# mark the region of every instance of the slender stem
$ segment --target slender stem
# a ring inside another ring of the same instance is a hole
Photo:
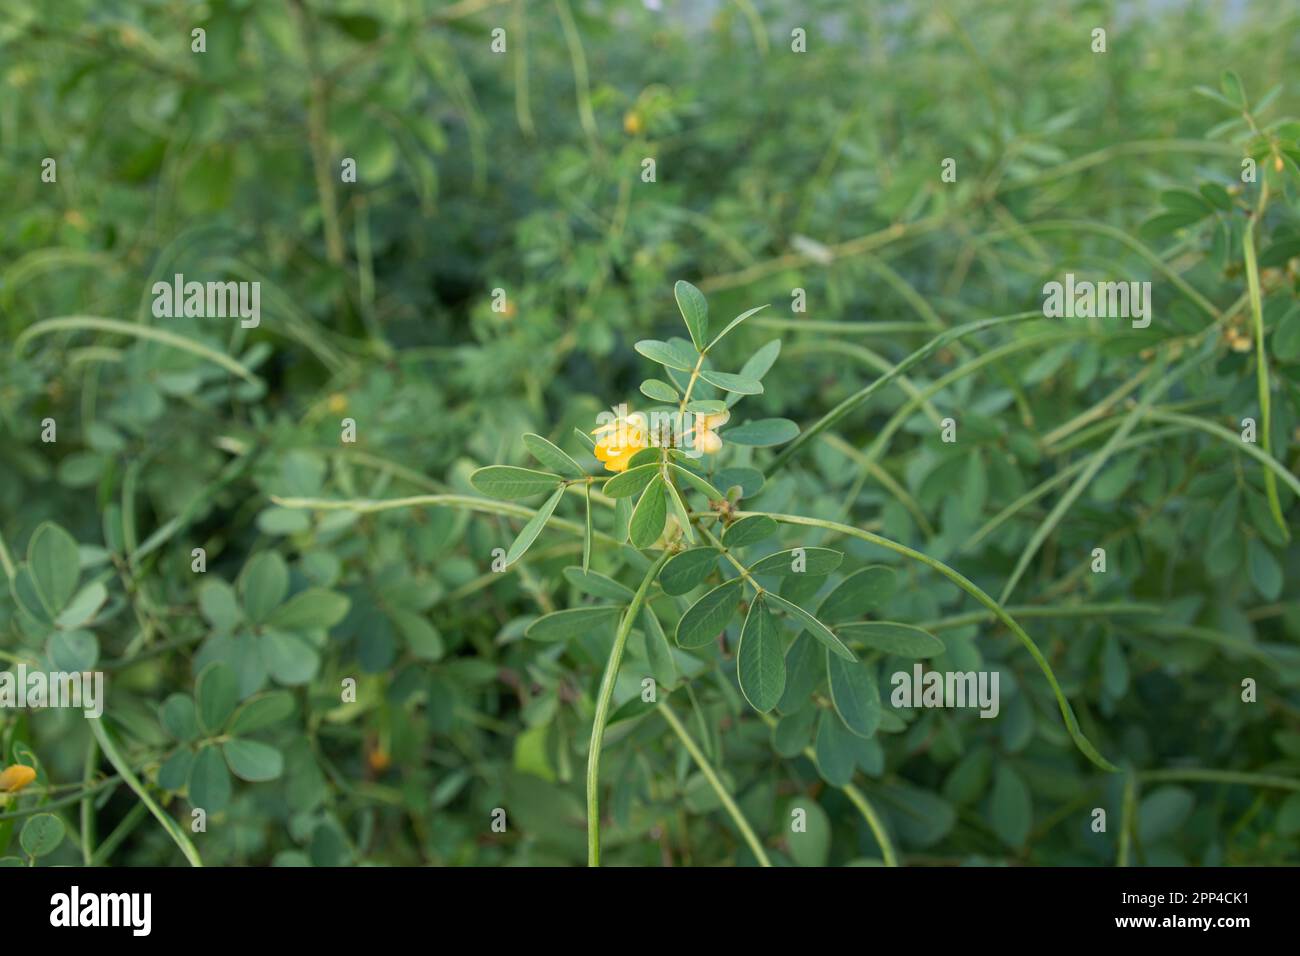
[[[191,866],[199,867],[203,865],[198,851],[178,822],[163,810],[149,793],[145,786],[133,772],[109,735],[103,721],[97,719],[90,722],[92,730],[105,756],[114,767],[123,780],[135,793],[159,822],[178,847]]]
[[[80,807],[80,823],[83,861],[86,866],[93,865],[95,834],[94,801],[89,790],[97,767],[99,751],[97,742],[92,735],[88,742],[86,754],[83,766],[83,796]]]
[[[727,812],[739,829],[745,841],[761,866],[770,867],[771,863],[761,843],[747,820],[705,755],[665,699],[658,702],[658,710],[677,735],[719,798]]]
[[[768,467],[766,473],[769,477],[777,471],[815,437],[864,403],[893,380],[901,376],[909,369],[944,346],[966,336],[995,326],[1043,318],[1042,309],[1005,316],[982,319],[953,328],[937,336],[913,352],[866,387],[842,401],[787,445]]]
[[[0,563],[8,580],[12,582],[15,576],[16,569],[7,547],[2,533],[0,533]]]
[[[886,866],[895,867],[899,865],[898,860],[891,841],[875,808],[857,787],[850,783],[845,785],[842,789],[845,794],[855,805],[862,814],[876,839],[881,850],[883,859]]]
[[[1270,398],[1268,359],[1265,345],[1260,282],[1254,242],[1254,219],[1243,230],[1243,245],[1255,344],[1258,399],[1261,413],[1260,438],[1264,453],[1272,457],[1271,403]],[[1290,533],[1283,515],[1274,474],[1267,469],[1264,473],[1266,493],[1270,511],[1285,540],[1289,540]]]
[[[1235,771],[1209,769],[1187,768],[1177,769],[1142,771],[1139,775],[1142,782],[1147,783],[1181,781],[1233,784],[1300,791],[1300,779]]]
[[[615,683],[628,636],[644,602],[647,592],[670,554],[665,550],[650,567],[619,624],[598,693],[589,748],[586,779],[587,799],[587,822],[588,866],[600,866],[599,827],[599,766],[604,733]]]
[[[1130,848],[1137,807],[1137,782],[1135,774],[1129,773],[1126,777],[1123,790],[1121,817],[1117,863],[1117,867],[1125,867],[1129,865]]]
[[[1050,618],[1103,617],[1115,615],[1159,615],[1166,612],[1165,608],[1157,604],[1143,603],[1117,602],[1104,604],[1064,604],[1045,606],[1032,605],[1006,608],[1007,613],[1023,618]],[[952,629],[993,619],[996,615],[987,610],[969,612],[938,619],[920,622],[916,626],[926,630],[935,631]]]
[[[366,514],[411,507],[461,507],[468,510],[528,519],[535,514],[536,510],[512,503],[467,495],[447,494],[432,494],[389,499],[330,499],[269,496],[272,502],[281,507],[320,510],[345,510]],[[553,516],[548,522],[547,527],[561,529],[573,534],[585,535],[586,531],[584,524]],[[618,547],[622,543],[605,532],[594,530],[593,536]],[[602,500],[598,495],[592,500]]]

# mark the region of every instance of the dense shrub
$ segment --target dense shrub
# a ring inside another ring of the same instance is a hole
[[[788,863],[1278,864],[1300,853],[1300,552],[1293,538],[1300,417],[1300,130],[1294,72],[1300,12],[1277,5],[1168,5],[1153,13],[1105,2],[790,3],[406,2],[6,2],[0,19],[3,160],[0,387],[0,656],[8,667],[103,671],[108,701],[98,721],[71,709],[0,711],[1,852],[10,862],[144,864],[577,864],[589,859],[588,796],[598,797],[602,863],[653,865]],[[726,402],[747,392],[724,424],[703,423],[677,452],[642,451],[651,488],[605,485],[611,446],[593,432],[602,410]],[[1000,713],[891,706],[891,679],[916,657],[935,670],[998,673]],[[186,280],[260,282],[260,321],[157,315],[155,285]],[[1046,285],[1079,282],[1151,282],[1151,320],[1044,316]],[[801,547],[813,569],[743,585],[737,568]],[[730,612],[695,628],[687,608],[722,585]],[[732,537],[739,562],[674,557]],[[583,773],[606,719],[597,788]],[[722,439],[703,459],[685,455],[701,431]],[[737,327],[693,364],[730,319],[766,304]],[[852,670],[816,639],[851,646]]]

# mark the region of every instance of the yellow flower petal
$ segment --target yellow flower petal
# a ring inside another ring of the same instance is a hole
[[[33,768],[23,765],[13,765],[0,772],[0,792],[9,793],[16,793],[31,784],[36,778],[37,774]]]

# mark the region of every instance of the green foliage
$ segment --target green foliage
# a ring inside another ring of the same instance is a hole
[[[1089,33],[1114,12],[1093,3],[800,4],[663,4],[290,3],[126,3],[7,4],[0,21],[6,185],[0,246],[0,654],[5,666],[105,674],[104,717],[69,708],[0,711],[0,764],[36,767],[37,782],[0,800],[0,865],[757,864],[1277,865],[1300,857],[1300,547],[1292,533],[1300,490],[1300,104],[1288,68],[1300,13],[1267,4],[1224,19],[1204,5],[1133,11],[1096,54]],[[1043,285],[1070,273],[1090,281],[1151,281],[1154,320],[1043,318]],[[151,288],[174,277],[261,283],[261,321],[154,315]],[[894,705],[893,677],[923,671],[997,673],[1000,711]],[[612,469],[606,411],[621,406],[666,424],[635,433]],[[507,53],[489,50],[493,27],[507,28]],[[793,26],[808,30],[807,53],[790,49]]]

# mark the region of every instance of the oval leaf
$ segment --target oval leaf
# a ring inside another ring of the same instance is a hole
[[[760,597],[752,603],[743,626],[737,654],[737,667],[739,683],[742,692],[751,705],[760,712],[767,712],[773,709],[781,698],[785,685],[785,665],[779,630],[776,622]]]
[[[707,646],[726,628],[735,614],[742,585],[741,579],[737,578],[723,583],[705,594],[682,615],[676,631],[676,641],[680,647],[691,648]]]
[[[552,491],[561,480],[560,476],[516,466],[494,465],[476,470],[470,477],[470,483],[475,489],[488,496],[501,499],[512,500],[527,498],[545,492]]]

